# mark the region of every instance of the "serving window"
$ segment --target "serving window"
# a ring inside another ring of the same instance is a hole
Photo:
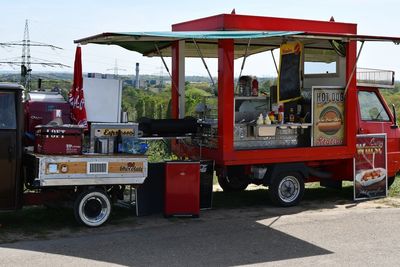
[[[307,76],[334,76],[338,75],[339,55],[333,50],[325,49],[321,49],[305,48],[304,55],[304,74]]]

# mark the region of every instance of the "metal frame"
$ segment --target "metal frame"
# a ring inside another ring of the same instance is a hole
[[[38,161],[38,175],[37,179],[42,187],[51,186],[66,186],[89,185],[93,185],[130,184],[142,184],[146,179],[148,171],[148,166],[147,157],[135,155],[126,156],[117,156],[119,157],[112,156],[91,154],[87,155],[68,156],[38,155],[32,154]],[[57,173],[46,173],[46,166],[52,163],[56,164],[61,163],[85,163],[87,164],[92,162],[99,163],[107,163],[107,165],[111,162],[143,162],[143,172],[125,173],[111,173],[103,174],[97,173],[89,174],[86,167],[86,172],[84,173],[69,174]]]
[[[356,77],[351,75],[353,69],[356,63],[356,41],[350,40],[346,48],[346,82],[349,88],[345,102],[345,109],[347,113],[344,146],[274,149],[272,154],[270,149],[244,150],[234,150],[233,134],[234,130],[234,87],[233,66],[235,41],[231,39],[219,39],[218,45],[218,148],[190,148],[185,151],[184,147],[178,148],[174,147],[174,151],[187,156],[201,154],[203,158],[214,159],[217,165],[236,165],[259,164],[283,162],[297,162],[301,157],[301,161],[314,161],[344,159],[352,159],[355,151],[356,123],[350,123],[355,121],[356,115]],[[236,30],[293,31],[303,31],[310,35],[317,35],[322,32],[326,35],[347,35],[353,35],[357,33],[356,24],[277,18],[223,14],[173,25],[171,30],[178,31]],[[180,61],[173,52],[172,62],[173,68]],[[173,82],[178,81],[178,73],[172,71]],[[176,96],[172,95],[172,103],[176,102]],[[176,49],[174,43],[172,49]],[[194,153],[193,149],[198,151]]]

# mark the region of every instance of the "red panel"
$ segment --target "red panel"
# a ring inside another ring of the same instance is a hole
[[[172,25],[172,31],[180,31],[201,30],[222,30],[223,28],[223,15],[217,15],[209,17],[208,17],[179,23]]]
[[[165,206],[164,213],[166,216],[177,215],[194,215],[198,217],[200,208],[200,162],[166,162],[165,198]]]
[[[356,78],[356,73],[354,73],[349,85],[347,93],[345,97],[345,111],[346,109],[345,118],[346,132],[345,141],[351,153],[355,153],[356,138],[357,128],[357,104],[356,106],[357,101]],[[356,56],[357,50],[355,41],[351,41],[347,46],[346,69],[346,82],[348,82],[350,78],[353,68],[356,63]]]
[[[172,25],[172,31],[215,30],[258,30],[281,31],[300,31],[315,32],[338,33],[356,33],[356,24],[332,22],[328,21],[321,21],[298,19],[296,19],[254,16],[240,15],[223,14],[215,16],[208,17]]]
[[[172,45],[172,74],[171,95],[171,116],[174,120],[179,118],[179,89],[178,91],[179,85],[179,41],[175,41]]]
[[[234,105],[234,44],[233,40],[230,39],[226,40],[219,40],[218,45],[218,119],[218,142],[219,150],[223,152],[223,156],[231,154],[233,147],[233,125],[234,117],[233,119]]]
[[[83,128],[78,127],[56,126],[45,126],[44,125],[36,127],[35,149],[35,153],[54,155],[67,155],[82,154],[82,146]]]

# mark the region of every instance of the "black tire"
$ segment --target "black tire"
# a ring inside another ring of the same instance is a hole
[[[228,168],[226,176],[220,175],[222,176],[218,176],[218,182],[224,192],[237,192],[244,191],[247,187],[248,186],[250,181],[248,176],[244,173],[243,168],[244,167],[238,166],[233,166]]]
[[[301,174],[297,172],[283,172],[274,177],[273,177],[268,190],[271,199],[274,204],[284,207],[294,206],[298,204],[301,200],[304,194],[304,182],[303,178]]]
[[[77,221],[82,224],[89,227],[98,227],[105,223],[108,219],[111,213],[112,205],[109,197],[104,190],[94,188],[83,191],[79,194],[75,200],[74,205],[74,214]]]
[[[387,180],[388,186],[387,184],[388,188],[388,190],[393,183],[394,183],[396,176],[391,176],[393,177],[388,177],[388,182]]]

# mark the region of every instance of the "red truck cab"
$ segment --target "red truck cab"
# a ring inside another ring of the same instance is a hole
[[[387,137],[387,157],[388,169],[389,185],[393,182],[396,174],[400,168],[400,130],[396,121],[395,108],[391,111],[378,88],[370,87],[358,87],[357,97],[358,101],[357,118],[358,116],[357,125],[357,130],[358,134],[365,134],[386,133]]]

